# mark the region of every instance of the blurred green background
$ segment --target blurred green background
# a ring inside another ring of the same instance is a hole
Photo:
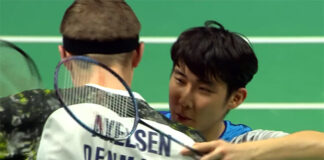
[[[142,24],[141,39],[151,37],[157,39],[168,37],[174,39],[184,30],[191,27],[203,25],[205,20],[216,20],[224,25],[228,30],[240,33],[247,36],[250,40],[259,60],[259,70],[255,77],[248,86],[248,96],[246,102],[239,108],[231,112],[227,117],[235,123],[244,123],[249,125],[253,128],[259,128],[281,130],[292,132],[305,129],[324,130],[324,0],[129,0],[127,1],[136,13]],[[59,25],[65,9],[71,4],[73,0],[0,0],[0,38],[6,38],[13,41],[30,55],[39,69],[46,88],[53,88],[53,79],[54,69],[59,60],[57,46],[60,42]],[[168,92],[168,82],[171,68],[170,49],[173,41],[154,43],[145,40],[146,45],[143,60],[136,70],[132,88],[141,94],[147,101],[160,110],[167,110]],[[285,43],[279,42],[277,38],[290,38],[299,42],[289,41]],[[321,42],[304,42],[301,40],[313,40],[318,37]],[[248,108],[249,104],[256,104],[260,107],[254,109]],[[275,40],[271,42],[259,41],[261,37],[267,40]],[[283,108],[277,108],[278,104],[288,104]],[[54,41],[42,41],[45,37]],[[32,39],[24,39],[28,36]],[[157,103],[162,104],[162,108]]]

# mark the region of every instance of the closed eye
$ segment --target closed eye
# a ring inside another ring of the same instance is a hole
[[[185,80],[183,78],[175,77],[174,78],[177,84],[182,84],[180,85],[185,84]]]
[[[214,90],[213,90],[208,87],[199,87],[199,90],[205,93],[214,93]]]
[[[178,69],[176,67],[173,74],[175,74],[173,76],[177,84],[185,84],[186,80],[186,75]]]

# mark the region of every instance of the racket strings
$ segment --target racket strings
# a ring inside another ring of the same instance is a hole
[[[135,116],[135,112],[134,105],[129,97],[124,96],[120,95],[113,94],[108,92],[104,92],[100,90],[98,90],[93,94],[93,98],[89,98],[94,101],[90,102],[92,103],[99,104],[115,112],[121,117],[131,117]]]
[[[77,65],[73,66],[72,65],[72,61],[68,61],[64,63],[65,69],[61,69],[60,74],[62,74],[61,78],[64,77],[64,80],[60,84],[60,88],[65,90],[60,92],[64,100],[67,105],[71,105],[85,103],[99,104],[100,105],[110,109],[115,112],[122,117],[135,117],[135,111],[133,102],[131,98],[127,96],[119,95],[113,93],[107,92],[97,88],[89,86],[87,82],[91,82],[91,78],[92,66],[93,64],[87,62],[79,61],[73,62]],[[83,69],[72,72],[66,68],[70,68],[71,71],[71,67],[79,67]],[[72,81],[71,73],[74,77]]]
[[[0,39],[0,97],[9,96],[27,90],[38,89],[42,88],[42,81],[39,74],[37,67],[34,62],[27,53],[13,43],[6,41]]]
[[[92,133],[96,135],[100,135],[105,138],[120,139],[124,139],[133,132],[137,121],[135,120],[137,109],[132,96],[122,95],[115,92],[112,92],[101,87],[95,87],[99,84],[122,86],[126,85],[108,69],[97,64],[92,61],[76,59],[71,58],[65,61],[59,67],[56,81],[58,95],[69,113],[79,124]],[[102,107],[110,109],[108,110],[102,109]],[[126,89],[118,88],[121,90],[128,90]],[[96,119],[99,115],[100,119]],[[95,110],[90,108],[95,107]]]

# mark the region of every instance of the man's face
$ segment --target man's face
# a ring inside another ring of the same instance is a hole
[[[185,125],[190,126],[202,132],[215,128],[217,123],[222,123],[225,115],[229,109],[227,108],[228,103],[226,98],[227,92],[227,85],[223,82],[215,80],[208,81],[204,81],[195,75],[188,69],[186,65],[181,64],[175,66],[173,71],[171,77],[169,85],[169,99],[171,115],[171,119],[175,121],[179,122]]]

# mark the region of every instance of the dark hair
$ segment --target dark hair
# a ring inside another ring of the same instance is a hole
[[[183,63],[198,77],[203,80],[220,80],[226,83],[227,85],[228,96],[235,90],[242,87],[245,87],[257,71],[258,63],[256,56],[253,51],[248,42],[239,35],[239,34],[228,31],[219,23],[215,21],[206,21],[205,26],[192,28],[184,31],[173,45],[171,51],[171,56],[173,63],[173,69],[176,65],[180,65]]]

